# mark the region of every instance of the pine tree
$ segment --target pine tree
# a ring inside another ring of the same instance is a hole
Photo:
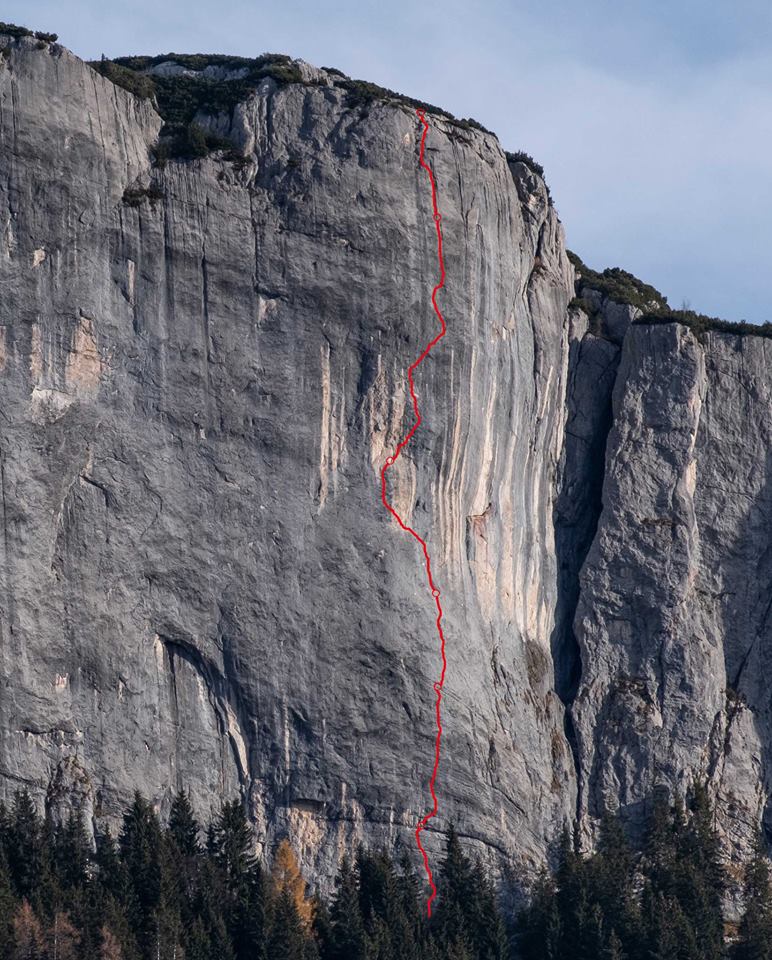
[[[7,852],[7,850],[12,822],[12,816],[5,802],[0,799],[0,847]]]
[[[453,944],[469,945],[469,934],[467,916],[467,908],[474,895],[471,863],[463,852],[454,826],[451,822],[446,837],[445,855],[440,867],[438,882],[438,900],[433,916],[432,928],[434,937],[440,945],[449,950]]]
[[[448,951],[455,951],[460,954],[469,953],[474,960],[503,960],[507,951],[507,939],[493,889],[480,862],[472,863],[462,850],[455,828],[451,823],[447,834],[445,856],[441,864],[438,881],[438,903],[432,922],[433,934],[439,946]]]
[[[89,865],[91,860],[91,850],[86,834],[81,813],[70,813],[67,820],[53,831],[53,868],[58,884],[63,891],[71,891],[84,886],[87,881]]]
[[[601,955],[601,960],[626,960],[626,954],[621,939],[617,936],[616,932],[613,928],[604,945]]]
[[[324,960],[368,960],[368,947],[364,923],[359,902],[359,893],[356,876],[347,857],[343,856],[336,880],[336,892],[331,905],[330,914],[331,937],[323,956]]]
[[[8,863],[14,887],[19,897],[29,899],[33,897],[37,890],[44,872],[44,847],[42,825],[34,804],[26,790],[15,794],[13,804],[8,841]]]
[[[390,859],[383,851],[370,852],[359,846],[355,861],[355,870],[359,899],[359,906],[365,927],[368,944],[368,956],[374,960],[392,960],[397,955],[394,940],[395,928],[398,923],[399,906],[396,887],[396,879]]]
[[[601,952],[610,948],[611,930],[622,949],[626,945],[632,952],[641,939],[641,921],[635,886],[636,882],[634,857],[619,817],[608,813],[602,819],[600,827],[597,853],[592,857],[587,865],[590,899],[599,907],[602,920],[601,941],[598,948]]]
[[[253,833],[241,805],[237,800],[223,805],[219,816],[210,827],[208,841],[208,851],[213,863],[221,872],[224,879],[226,896],[225,920],[238,960],[253,960],[264,948],[265,933],[266,885],[262,869],[254,853],[255,842]]]
[[[734,960],[772,960],[772,885],[770,881],[770,869],[761,831],[757,830],[752,858],[746,866],[744,874],[744,909],[739,930],[739,941],[732,955]]]
[[[714,960],[722,951],[722,926],[720,896],[713,902],[714,916],[705,918],[704,858],[709,852],[701,843],[704,830],[704,821],[696,825],[689,820],[683,801],[677,795],[671,805],[664,791],[658,791],[648,824],[644,869],[646,880],[643,896],[642,923],[642,942],[646,944],[644,956],[653,960],[669,960],[671,954],[679,960]],[[706,926],[700,930],[698,926],[700,916],[706,920]],[[715,939],[716,923],[719,930],[718,945]],[[708,837],[708,847],[714,848],[712,837]],[[717,945],[719,953],[713,952]]]
[[[372,853],[360,848],[357,853],[356,868],[360,910],[364,921],[369,942],[370,954],[373,960],[411,960],[423,957],[422,946],[422,928],[418,898],[418,884],[408,858],[403,855],[401,875],[397,871],[392,859],[386,851],[381,849]]]
[[[96,833],[96,846],[95,861],[100,885],[104,890],[117,897],[124,896],[127,882],[126,870],[120,858],[118,848],[108,828],[104,833]]]
[[[268,956],[273,960],[305,960],[307,935],[305,925],[298,912],[294,896],[290,888],[285,886],[272,898],[268,936]]]
[[[472,867],[471,880],[473,895],[467,906],[467,924],[473,955],[480,960],[505,960],[508,952],[506,931],[498,905],[492,882],[486,873],[479,858]]]
[[[126,866],[121,860],[116,843],[108,830],[96,835],[96,852],[94,856],[94,882],[88,885],[84,914],[84,940],[93,950],[101,947],[103,927],[109,929],[111,935],[117,939],[120,945],[123,960],[135,960],[139,952],[134,935],[130,927],[127,907],[134,905],[134,896]]]
[[[426,948],[426,933],[424,919],[425,915],[423,906],[420,902],[420,886],[407,851],[402,852],[399,862],[399,869],[396,875],[397,895],[402,926],[395,944],[399,952],[399,956],[409,960],[423,960]]]
[[[122,864],[126,871],[127,887],[127,916],[143,957],[149,960],[156,958],[160,932],[157,913],[161,896],[161,871],[160,858],[161,830],[158,818],[151,806],[140,794],[136,793],[132,805],[123,817],[123,826],[119,842]]]
[[[725,882],[718,835],[713,826],[713,811],[705,786],[696,782],[692,788],[690,800],[691,814],[685,826],[681,827],[677,806],[675,821],[676,833],[674,875],[674,892],[683,913],[692,928],[699,952],[700,960],[720,960],[723,954],[723,935],[722,898]]]
[[[560,919],[561,942],[559,956],[579,960],[595,960],[593,954],[594,940],[590,926],[592,913],[587,866],[577,850],[577,843],[568,830],[564,830],[561,840],[559,865],[556,873],[557,893],[557,908]]]
[[[212,950],[209,933],[201,917],[195,916],[192,923],[186,933],[185,944],[185,960],[209,960],[214,956]]]
[[[201,851],[199,839],[200,827],[196,819],[187,793],[179,791],[175,796],[171,807],[168,826],[168,834],[183,857],[193,861],[198,857]]]
[[[561,945],[561,927],[555,882],[552,876],[545,869],[538,878],[531,893],[530,903],[521,914],[518,920],[517,942],[522,960],[559,960]]]
[[[0,838],[0,955],[4,959],[9,956],[13,942],[13,918],[16,912],[17,904],[12,892],[10,873],[4,844]],[[0,837],[3,830],[0,826]]]
[[[224,873],[230,885],[236,888],[254,868],[256,860],[254,853],[254,838],[241,804],[236,800],[223,804],[220,814],[211,828],[208,843],[210,854]]]
[[[692,926],[681,907],[677,899],[669,897],[661,892],[655,893],[648,889],[644,895],[644,913],[645,933],[643,957],[647,960],[703,960]]]
[[[672,875],[674,859],[674,836],[675,830],[673,816],[667,792],[660,788],[655,792],[653,805],[647,821],[644,854],[647,876],[652,890],[656,893],[668,893],[672,887]]]
[[[318,897],[315,899],[314,912],[314,917],[312,931],[312,937],[315,943],[319,945],[320,950],[323,957],[327,955],[328,951],[328,946],[331,940],[332,933],[330,915],[328,905],[324,899]]]
[[[159,895],[153,918],[154,920],[155,956],[170,960],[180,960],[182,953],[182,912],[184,901],[184,890],[180,882],[180,878],[176,871],[177,864],[172,855],[172,846],[165,837],[159,837],[158,842],[159,878]]]
[[[213,861],[207,858],[202,863],[191,912],[195,919],[194,923],[186,932],[185,942],[186,960],[192,960],[199,957],[203,960],[235,960],[235,954],[226,918],[230,918],[232,908],[228,900],[225,877]],[[249,960],[262,960],[263,955],[258,947]]]

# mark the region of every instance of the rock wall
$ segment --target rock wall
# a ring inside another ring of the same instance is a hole
[[[770,837],[768,749],[772,739],[769,690],[765,677],[772,639],[769,617],[772,581],[769,473],[772,444],[772,342],[762,337],[707,333],[701,341],[681,324],[633,325],[626,334],[615,392],[598,531],[583,570],[575,629],[581,651],[582,681],[572,713],[579,740],[581,812],[592,822],[606,807],[619,805],[638,824],[654,787],[662,783],[684,792],[695,777],[707,778],[717,799],[717,819],[729,856],[747,852],[752,829],[760,816]]]
[[[418,163],[420,127],[412,107],[395,100],[357,105],[326,71],[296,64],[303,81],[280,86],[269,78],[230,113],[199,120],[236,147],[194,161],[152,161],[161,121],[151,104],[117,88],[58,45],[0,39],[0,479],[3,536],[0,545],[0,791],[26,787],[55,814],[79,805],[91,824],[113,821],[136,788],[166,811],[173,792],[185,786],[203,816],[234,794],[244,798],[263,848],[290,829],[307,868],[324,885],[344,845],[359,838],[413,849],[413,826],[426,809],[434,730],[432,687],[440,662],[420,556],[380,504],[379,468],[410,425],[405,370],[437,331],[429,297],[438,272],[429,187]],[[421,367],[417,387],[425,423],[391,473],[390,499],[428,541],[446,615],[448,657],[439,817],[426,841],[434,858],[451,817],[469,845],[520,881],[542,862],[560,828],[578,814],[587,846],[604,807],[619,808],[638,829],[655,786],[685,790],[695,775],[709,779],[729,857],[742,853],[759,816],[772,837],[768,752],[772,719],[764,668],[771,659],[772,542],[770,341],[762,338],[635,322],[640,311],[582,291],[591,318],[571,300],[574,281],[559,221],[541,179],[522,163],[508,162],[494,136],[431,114],[427,156],[437,180],[448,274],[441,300],[449,334]]]
[[[94,821],[113,819],[136,787],[166,810],[173,791],[186,786],[202,813],[240,792],[265,844],[291,828],[309,870],[329,878],[342,845],[356,837],[413,847],[412,830],[425,809],[434,735],[432,686],[439,668],[431,610],[416,546],[390,519],[380,502],[379,467],[409,424],[405,370],[436,331],[429,298],[438,267],[428,185],[417,163],[420,128],[413,109],[397,103],[357,107],[319,70],[303,85],[265,81],[247,102],[212,123],[238,143],[241,155],[153,165],[150,150],[161,124],[151,105],[110,84],[60,46],[8,40],[0,64],[0,272],[2,455],[0,782],[7,795],[22,784],[55,809],[78,802]],[[425,424],[393,471],[392,500],[429,543],[446,614],[449,659],[438,831],[454,818],[462,835],[491,861],[534,865],[575,807],[574,767],[550,658],[558,589],[552,517],[562,445],[568,365],[567,305],[574,284],[559,222],[541,180],[521,164],[509,165],[495,137],[432,116],[427,153],[438,183],[448,276],[442,302],[449,335],[421,368],[418,389]],[[442,836],[434,832],[427,843],[437,857]]]

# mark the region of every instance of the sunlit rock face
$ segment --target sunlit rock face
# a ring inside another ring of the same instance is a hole
[[[396,99],[357,104],[331,73],[297,61],[289,84],[265,77],[236,107],[198,120],[231,146],[198,159],[157,161],[162,121],[153,104],[119,88],[55,43],[1,38],[0,75],[0,480],[3,518],[0,552],[0,790],[27,789],[56,816],[80,807],[91,827],[114,822],[136,788],[165,812],[176,789],[186,788],[204,818],[225,798],[242,797],[263,849],[289,831],[313,880],[328,884],[341,851],[357,839],[413,850],[413,829],[426,810],[435,732],[433,686],[440,669],[434,614],[417,544],[387,515],[380,497],[380,468],[412,424],[405,372],[438,330],[430,298],[439,270],[429,182],[418,162],[421,128],[412,106]],[[639,311],[587,290],[577,304],[560,224],[541,177],[504,153],[493,135],[430,112],[426,156],[437,180],[447,275],[440,301],[449,331],[416,375],[423,424],[389,474],[389,500],[428,543],[445,613],[448,661],[438,816],[425,840],[435,860],[451,819],[466,842],[517,888],[544,862],[560,829],[577,815],[588,848],[605,807],[618,808],[639,828],[655,786],[684,790],[694,777],[708,778],[728,854],[740,854],[767,803],[772,720],[765,676],[770,647],[771,503],[767,480],[772,442],[769,340],[637,322]],[[166,79],[191,71],[169,61],[153,69]],[[213,82],[242,78],[238,69],[216,67]]]
[[[411,423],[405,371],[437,331],[429,297],[439,269],[428,179],[418,164],[420,125],[412,108],[398,103],[356,107],[317,70],[308,83],[264,83],[230,115],[207,121],[230,136],[241,155],[153,165],[151,150],[162,124],[152,105],[114,86],[60,46],[8,40],[0,71],[0,170],[2,358],[2,672],[0,762],[6,794],[24,784],[56,811],[77,803],[93,821],[114,818],[137,787],[165,810],[174,791],[185,786],[203,814],[234,794],[243,796],[263,844],[290,828],[311,871],[328,877],[344,844],[356,837],[412,847],[413,826],[428,807],[427,781],[434,749],[433,683],[440,667],[432,612],[417,545],[389,518],[380,500],[379,468]],[[449,331],[416,378],[424,424],[389,476],[394,506],[427,538],[443,599],[449,658],[437,827],[427,838],[434,857],[449,820],[488,860],[534,866],[575,807],[574,766],[554,685],[551,646],[557,596],[553,515],[562,447],[568,360],[567,304],[574,284],[560,225],[541,180],[521,164],[509,165],[495,137],[431,115],[426,154],[437,178],[448,277],[441,299]]]

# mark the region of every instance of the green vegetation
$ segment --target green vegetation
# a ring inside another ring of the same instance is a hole
[[[653,287],[644,283],[630,273],[620,268],[609,268],[599,273],[586,266],[576,254],[566,251],[577,273],[576,288],[577,295],[569,305],[580,308],[590,317],[593,331],[602,335],[597,308],[585,295],[587,291],[596,291],[613,302],[635,306],[643,312],[634,322],[638,324],[665,324],[677,322],[690,328],[701,341],[710,332],[772,337],[772,322],[759,325],[743,322],[732,322],[709,316],[687,309],[674,310],[669,306],[666,297]]]
[[[345,78],[337,84],[348,92],[348,106],[367,106],[375,102],[394,102],[416,109],[423,109],[426,113],[440,117],[453,126],[463,129],[475,129],[485,133],[492,133],[473,118],[458,119],[447,111],[432,104],[415,99],[370,82]]]
[[[155,84],[151,78],[138,73],[110,60],[103,60],[89,64],[98,72],[116,85],[143,99],[151,99],[155,94]]]
[[[645,837],[636,847],[630,843],[618,818],[606,815],[601,825],[597,853],[581,857],[567,833],[563,838],[556,872],[543,875],[534,890],[531,905],[522,913],[519,934],[520,960],[724,960],[772,960],[772,897],[767,860],[759,842],[754,857],[745,870],[744,898],[745,908],[739,931],[732,930],[723,920],[722,899],[728,881],[713,823],[713,812],[703,785],[693,786],[687,807],[678,799],[673,803],[660,793],[653,802]]]
[[[117,842],[107,833],[97,836],[94,847],[77,815],[60,824],[39,817],[27,793],[17,793],[10,809],[0,803],[0,960],[355,960],[772,960],[772,887],[768,862],[760,836],[743,878],[744,913],[737,928],[726,925],[721,912],[727,881],[706,789],[696,783],[686,804],[659,794],[652,805],[645,837],[632,845],[618,816],[606,816],[601,823],[597,852],[583,857],[565,832],[554,872],[543,874],[533,888],[530,904],[516,917],[502,913],[483,865],[466,857],[452,826],[435,873],[439,895],[430,921],[425,912],[426,883],[405,851],[396,863],[386,851],[359,848],[344,855],[329,899],[309,891],[288,838],[278,843],[267,869],[254,855],[254,837],[239,801],[225,803],[204,832],[196,819],[185,792],[175,796],[166,827],[139,793],[125,813]]]
[[[151,184],[146,188],[135,186],[126,188],[123,195],[122,200],[125,205],[132,207],[139,207],[145,200],[158,201],[165,198],[165,194],[162,188],[156,184]]]
[[[437,874],[444,895],[430,924],[425,918],[426,887],[406,856],[397,865],[386,852],[358,849],[342,859],[332,897],[325,901],[308,890],[289,840],[279,843],[268,870],[254,856],[254,838],[240,802],[226,803],[204,832],[197,822],[185,793],[176,795],[165,828],[152,807],[139,793],[123,816],[123,827],[116,842],[108,833],[97,837],[94,851],[78,816],[59,824],[39,817],[28,794],[18,792],[10,809],[0,804],[0,960],[286,960],[505,960],[508,945],[491,884],[480,867],[463,854],[456,834],[451,829]]]
[[[33,31],[25,27],[10,23],[0,22],[0,34],[8,35],[16,39],[24,37],[33,37],[45,44],[56,42],[58,38],[57,34],[40,31]]]
[[[544,184],[549,202],[553,202],[549,186],[546,181],[543,166],[539,163],[529,154],[524,151],[517,151],[515,152],[505,151],[505,156],[509,164],[522,163],[535,174],[541,178]]]
[[[505,151],[506,160],[510,163],[523,163],[533,172],[543,179],[545,175],[543,166],[536,161],[531,155],[523,151],[509,152],[511,151]]]
[[[128,57],[97,61],[90,64],[95,70],[117,85],[142,98],[153,100],[164,123],[156,156],[161,161],[170,158],[187,159],[204,156],[213,150],[230,148],[229,142],[205,132],[195,119],[198,114],[215,116],[221,113],[230,113],[237,104],[247,98],[263,78],[269,77],[279,84],[302,82],[301,74],[287,55],[265,54],[257,58],[197,54],[193,55],[169,54],[155,57]],[[203,77],[176,76],[168,77],[150,76],[145,71],[168,60],[190,70],[202,71],[211,66],[242,72],[244,76],[221,80]]]
[[[568,256],[577,273],[576,289],[579,296],[584,288],[599,291],[603,296],[621,304],[627,304],[653,312],[668,309],[667,299],[654,287],[643,282],[630,273],[620,268],[609,268],[599,273],[586,266],[576,254],[568,250]]]
[[[167,143],[162,151],[163,156],[184,158],[203,155],[209,150],[228,146],[207,137],[206,150],[200,149],[200,139],[189,130],[198,114],[213,115],[228,113],[249,95],[264,78],[269,77],[281,85],[304,82],[300,70],[287,55],[265,54],[257,58],[202,54],[186,55],[170,54],[153,57],[126,57],[92,62],[91,66],[105,77],[139,97],[153,99],[164,122],[161,138]],[[347,102],[350,107],[366,107],[376,102],[392,102],[406,105],[441,117],[455,127],[490,132],[473,119],[458,119],[436,106],[413,99],[371,83],[351,79],[337,69],[329,68],[328,72],[336,85],[347,91]],[[182,76],[163,77],[147,74],[154,66],[171,61],[186,69],[200,72],[209,67],[219,67],[242,74],[229,79]]]
[[[733,322],[705,315],[689,310],[668,310],[646,313],[639,318],[635,322],[639,324],[660,324],[676,322],[688,326],[700,340],[704,340],[707,333],[712,332],[725,333],[739,335],[754,335],[768,338],[772,337],[772,323],[754,324],[747,322]]]

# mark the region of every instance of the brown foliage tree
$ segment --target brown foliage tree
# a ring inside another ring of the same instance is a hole
[[[45,954],[45,940],[41,923],[26,898],[20,905],[13,918],[13,928],[15,944],[14,956],[15,960],[40,960]]]
[[[306,882],[302,875],[297,859],[289,842],[287,839],[281,841],[277,849],[271,871],[271,892],[273,897],[277,899],[286,891],[294,903],[299,917],[305,928],[309,930],[314,919],[315,907],[313,900],[306,896]]]

